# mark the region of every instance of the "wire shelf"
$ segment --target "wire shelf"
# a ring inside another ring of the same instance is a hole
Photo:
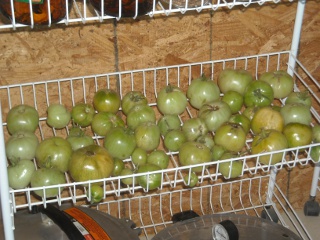
[[[254,5],[277,4],[283,2],[279,0],[216,0],[212,1],[202,0],[166,0],[162,1],[152,0],[152,10],[148,13],[146,15],[152,18],[153,16],[158,15],[167,16],[178,13],[179,14],[184,14],[187,12],[194,11],[199,13],[203,11],[211,10],[215,11],[222,8],[231,9],[235,7],[249,7],[250,5]],[[57,24],[68,25],[76,23],[85,24],[95,22],[100,23],[114,18],[118,20],[123,18],[120,11],[117,17],[103,14],[103,12],[99,12],[94,9],[87,0],[72,0],[72,6],[67,12],[65,18],[57,23],[52,23],[52,22],[49,16],[48,24],[43,25],[49,27]],[[4,20],[0,21],[0,31],[7,29],[28,28],[32,29],[39,26],[31,20],[31,24],[27,25],[19,23],[13,17],[11,20],[2,18]],[[134,16],[130,18],[134,19],[138,17],[138,10],[136,7]],[[32,14],[33,12],[32,7],[30,7],[30,19],[32,19]],[[11,9],[13,9],[13,0],[11,0]],[[287,0],[284,2],[294,2],[294,0]],[[48,12],[50,12],[50,4],[48,7]],[[66,0],[66,6],[68,6],[68,0]],[[121,4],[121,0],[119,0],[119,4]]]
[[[129,71],[109,73],[99,75],[78,77],[67,79],[60,79],[38,82],[0,86],[0,91],[2,110],[3,132],[6,140],[9,136],[6,127],[6,116],[9,110],[14,106],[22,103],[32,105],[38,110],[40,117],[39,127],[36,133],[40,140],[53,136],[59,136],[66,137],[69,133],[70,126],[60,130],[49,127],[46,123],[46,108],[51,103],[62,103],[70,109],[78,102],[84,102],[91,103],[94,93],[101,88],[107,88],[116,89],[122,97],[127,92],[132,90],[141,91],[148,99],[155,112],[159,115],[156,105],[156,99],[158,91],[169,83],[184,88],[189,85],[193,78],[205,74],[215,81],[220,71],[226,67],[246,69],[254,74],[257,79],[261,72],[282,69],[290,69],[287,64],[291,52],[280,52],[204,62]],[[310,156],[311,149],[319,144],[310,144],[310,145],[282,150],[269,153],[247,154],[234,158],[191,166],[180,166],[177,152],[165,151],[170,158],[169,168],[153,172],[161,175],[161,185],[156,192],[161,192],[167,189],[179,189],[189,185],[183,178],[192,172],[193,167],[200,167],[201,171],[198,175],[199,184],[203,186],[230,178],[231,170],[228,176],[223,177],[218,170],[221,163],[228,162],[232,165],[236,162],[243,162],[241,173],[242,178],[268,173],[273,169],[278,170],[285,168],[293,168],[299,165],[307,165],[314,162]],[[136,195],[147,193],[152,193],[147,186],[146,190],[137,184],[128,186],[121,183],[123,178],[132,178],[133,182],[140,176],[147,174],[143,173],[84,182],[73,182],[66,172],[66,184],[50,186],[41,188],[28,188],[15,190],[11,189],[10,194],[12,200],[13,212],[17,212],[17,210],[27,208],[31,210],[33,206],[51,203],[63,204],[65,202],[72,202],[76,204],[81,204],[91,200],[86,194],[94,183],[101,182],[104,189],[104,198],[112,197],[117,198],[127,194]],[[313,124],[320,123],[318,108],[319,102],[318,90],[309,88],[311,82],[317,82],[297,59],[297,67],[293,71],[296,84],[296,91],[307,88],[313,97],[314,105],[312,109],[313,119]],[[64,190],[56,198],[46,199],[41,199],[33,197],[33,191],[41,189],[44,193],[46,189],[57,187]],[[265,165],[259,161],[265,156],[271,157],[276,154],[282,154],[282,161],[274,165],[269,164]],[[196,116],[196,112],[189,106],[186,111],[180,116],[182,121]],[[103,137],[93,134],[93,138],[98,145],[103,145]],[[252,136],[246,142],[247,153],[250,152]],[[123,161],[134,169],[133,161],[129,158]],[[87,188],[83,186],[89,184]]]

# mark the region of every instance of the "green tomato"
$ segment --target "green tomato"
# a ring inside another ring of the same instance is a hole
[[[270,85],[273,89],[274,95],[275,98],[279,99],[287,97],[293,90],[294,85],[294,81],[291,75],[289,75],[286,71],[282,70],[276,70],[278,71],[266,72],[260,75],[259,80],[264,81],[270,84]]]
[[[133,175],[134,173],[135,172],[131,169],[127,167],[125,167],[121,172],[120,174],[121,178],[121,180],[122,184],[127,185],[131,185],[136,184],[137,180],[137,178],[135,177],[129,176],[131,177],[122,177],[124,176]]]
[[[266,153],[279,150],[283,150],[287,148],[288,148],[288,143],[287,139],[283,133],[276,130],[275,130],[269,129],[271,130],[264,130],[253,138],[251,149],[251,153],[253,154]],[[279,152],[281,153],[269,154],[259,156],[259,162],[266,165],[273,164],[271,165],[281,162],[283,157],[283,153]]]
[[[200,109],[197,116],[204,120],[205,123],[209,131],[215,131],[224,123],[228,121],[232,114],[231,110],[228,104],[220,100],[218,100],[203,105]]]
[[[238,114],[234,114],[230,117],[229,122],[232,123],[239,124],[244,130],[246,134],[248,134],[250,130],[251,126],[251,124],[250,119],[243,114],[239,113]]]
[[[320,145],[312,147],[310,152],[310,156],[312,160],[312,161],[317,162],[319,162],[320,160]]]
[[[162,136],[165,136],[169,131],[174,130],[180,129],[181,125],[181,123],[180,119],[178,115],[174,115],[170,114],[169,115],[165,115],[161,116],[159,120],[157,122],[158,127],[159,125],[160,132]]]
[[[22,189],[26,187],[30,184],[31,178],[36,169],[34,164],[33,161],[29,160],[22,160],[17,163],[17,164],[10,166],[9,165],[7,169],[8,173],[8,177],[9,187],[13,188],[14,189]]]
[[[192,141],[188,142],[186,142],[180,147],[178,157],[179,155],[179,161],[180,165],[185,166],[191,166],[195,164],[199,164],[209,162],[211,161],[211,152],[209,148],[205,145],[201,143]],[[193,167],[192,170],[194,172],[201,172],[203,168],[204,167],[200,166],[198,167]]]
[[[125,165],[123,161],[124,160],[118,159],[114,159],[114,168],[112,174],[112,176],[118,176],[120,175],[122,170],[124,169]]]
[[[134,130],[137,126],[144,122],[152,122],[156,123],[156,116],[154,111],[152,107],[148,105],[142,104],[138,104],[134,106],[133,106],[127,115],[126,121],[128,127]]]
[[[106,149],[98,145],[91,145],[78,149],[73,152],[71,159],[69,163],[69,173],[72,179],[77,182],[81,182],[85,181],[101,179],[110,177],[114,169],[114,160]],[[85,186],[88,184],[82,184]]]
[[[199,109],[204,104],[213,101],[218,100],[220,96],[220,90],[216,83],[211,80],[211,79],[204,76],[204,75],[199,78],[192,80],[187,90],[187,96],[192,107]]]
[[[230,107],[232,114],[238,113],[241,109],[243,105],[244,100],[243,96],[239,93],[235,91],[228,91],[223,95],[222,100],[222,101],[226,102]]]
[[[310,125],[312,121],[312,115],[309,107],[301,103],[292,103],[284,105],[281,109],[280,112],[283,117],[285,125],[286,125],[293,122],[299,123],[307,125]]]
[[[306,125],[299,123],[289,123],[284,127],[283,132],[283,133],[287,139],[289,148],[298,147],[311,144],[312,140],[312,128],[310,125]],[[301,152],[304,149],[300,149]]]
[[[90,195],[91,202],[89,203],[93,204],[101,202],[104,197],[104,192],[103,187],[102,187],[98,185],[91,185],[90,190],[91,191],[86,194],[89,195]]]
[[[312,98],[309,92],[309,91],[305,90],[307,91],[297,92],[291,92],[288,96],[285,101],[285,104],[297,103],[301,103],[305,105],[310,108],[311,108],[312,104]]]
[[[74,123],[82,127],[86,127],[90,125],[92,121],[95,114],[95,111],[92,105],[84,103],[77,103],[72,109],[71,113],[71,117]]]
[[[137,167],[139,167],[141,165],[145,164],[147,161],[147,152],[146,150],[139,147],[136,147],[131,156],[132,163]]]
[[[172,152],[174,152],[178,151],[182,144],[186,142],[187,140],[187,138],[185,134],[182,130],[178,129],[180,130],[172,130],[167,133],[164,137],[164,144],[165,148]]]
[[[31,185],[32,188],[39,187],[51,186],[66,183],[65,175],[60,171],[57,169],[52,169],[44,168],[42,169],[37,169],[33,174],[30,181]],[[51,188],[45,188],[38,190],[34,190],[33,192],[37,195],[44,198],[48,198],[55,197],[60,193],[62,192],[64,188],[62,187],[53,187]]]
[[[222,70],[218,77],[218,85],[222,93],[226,93],[228,91],[235,91],[241,94],[242,95],[244,95],[246,87],[253,81],[253,77],[251,73],[244,69],[228,69],[230,68]]]
[[[113,158],[124,159],[129,158],[136,147],[136,142],[135,138],[134,131],[128,128],[122,127],[114,127],[109,131],[104,140],[104,146],[108,151]]]
[[[172,114],[174,115],[178,115],[182,114],[185,110],[187,105],[187,98],[183,91],[178,87],[176,86],[169,85],[165,86],[167,87],[162,88],[158,94],[157,99],[157,106],[160,112],[164,115]]]
[[[215,144],[211,150],[212,154],[212,161],[216,161],[221,159],[222,155],[226,152],[226,149],[223,147],[219,145]]]
[[[116,127],[123,127],[125,126],[125,122],[117,115],[113,113],[107,112],[100,112],[96,114],[95,114],[92,120],[91,127],[94,133],[98,135],[99,136],[106,136],[110,129]]]
[[[188,141],[193,141],[202,136],[206,135],[209,131],[209,130],[206,124],[205,119],[199,118],[201,117],[194,117],[196,118],[191,118],[184,121],[182,126],[182,130],[184,133]]]
[[[228,151],[233,152],[238,152],[242,150],[245,146],[246,142],[246,134],[244,130],[241,125],[232,123],[225,123],[216,130],[214,138],[214,142],[218,145],[222,146],[223,147]]]
[[[270,106],[265,106],[267,107],[262,107],[258,110],[256,112],[253,117],[251,121],[251,128],[254,134],[258,134],[259,133],[264,129],[273,129],[282,132],[282,131],[284,127],[284,120],[282,115],[279,111],[275,110]]]
[[[249,83],[246,89],[244,96],[244,105],[247,107],[255,106],[259,107],[270,106],[274,99],[274,94],[273,89],[270,85],[269,83],[263,81],[257,80],[250,83]]]
[[[241,160],[237,160],[235,161],[223,162],[219,164],[219,168],[218,170],[226,179],[233,178],[239,177],[242,173],[243,163]],[[236,158],[237,156],[238,155],[229,152],[225,152],[221,157],[220,159],[222,160]]]
[[[51,137],[43,140],[39,144],[36,150],[36,156],[35,154],[37,164],[42,168],[55,168],[61,171],[61,172],[65,172],[68,171],[70,158],[73,152],[71,144],[65,139],[64,138],[55,136],[56,137]]]
[[[215,144],[213,136],[211,133],[208,133],[208,134],[201,136],[196,139],[196,142],[198,142],[202,143],[207,146],[210,150],[214,147]]]
[[[184,181],[187,186],[191,188],[195,187],[197,185],[198,181],[198,177],[196,173],[195,172],[191,172],[190,174],[184,176]]]
[[[84,131],[80,128],[78,127],[74,127],[70,129],[69,134],[66,139],[71,145],[73,151],[74,151],[80,148],[94,144],[94,141],[92,137],[88,135],[86,135]]]
[[[36,154],[36,150],[38,146],[39,142],[39,141],[36,135],[32,132],[29,132],[20,131],[16,132],[11,136],[10,137],[6,143],[5,147],[6,151],[6,155],[9,161],[13,165],[17,163],[22,159],[30,160],[34,158]]]
[[[50,105],[47,110],[47,123],[49,126],[57,129],[61,129],[67,126],[70,121],[71,117],[71,114],[65,106],[61,104],[50,104]]]
[[[115,91],[111,89],[100,89],[94,94],[93,101],[93,105],[95,109],[99,112],[106,112],[117,113],[120,107],[121,103],[121,99],[118,93]]]
[[[147,159],[147,163],[151,163],[158,166],[162,169],[166,169],[168,167],[170,158],[169,157],[164,150],[157,149],[148,154]]]
[[[132,107],[139,104],[143,104],[147,105],[148,103],[146,96],[144,96],[142,92],[136,91],[128,91],[130,92],[126,93],[122,99],[121,104],[122,112],[126,115],[128,114]]]
[[[27,132],[25,131],[33,132],[37,129],[39,122],[39,115],[37,110],[33,107],[28,105],[22,104],[14,107],[9,110],[7,117],[7,127],[8,131],[10,134],[14,134],[15,132],[22,131]]]
[[[134,132],[135,139],[137,147],[139,147],[147,151],[147,152],[152,151],[158,147],[160,143],[160,130],[156,123],[152,122],[144,122],[137,126]]]
[[[138,169],[137,173],[146,173],[145,175],[139,176],[137,177],[138,183],[141,187],[150,191],[150,190],[154,190],[161,186],[162,178],[162,177],[161,173],[153,173],[153,171],[161,170],[162,169],[158,166],[151,163],[147,163],[145,164],[140,166]]]

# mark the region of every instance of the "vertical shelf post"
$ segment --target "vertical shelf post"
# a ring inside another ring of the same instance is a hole
[[[295,21],[293,32],[291,47],[291,53],[289,57],[288,69],[288,73],[293,76],[294,68],[295,70],[295,65],[296,63],[295,58],[297,58],[298,54],[300,39],[302,26],[304,13],[305,6],[306,0],[299,0],[298,3]]]
[[[0,102],[0,170],[1,182],[0,189],[1,207],[3,223],[4,232],[4,236],[6,240],[13,240],[14,238],[13,231],[12,218],[12,214],[13,214],[10,210],[11,208],[9,190],[8,178],[7,169],[7,164],[5,150],[5,143],[3,130],[2,115],[1,100]]]

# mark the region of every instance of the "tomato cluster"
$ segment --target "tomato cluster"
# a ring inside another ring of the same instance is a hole
[[[156,189],[161,186],[162,178],[161,170],[169,167],[170,162],[169,153],[175,155],[179,166],[198,165],[186,170],[183,177],[185,184],[190,187],[196,186],[199,173],[203,172],[210,162],[217,161],[217,170],[226,178],[234,178],[243,174],[243,164],[241,158],[234,161],[218,161],[233,158],[238,158],[244,154],[257,154],[256,161],[260,164],[275,164],[284,160],[284,153],[264,154],[273,151],[303,146],[320,140],[320,127],[311,125],[312,119],[311,110],[311,96],[306,92],[293,92],[294,79],[283,70],[263,73],[256,80],[247,70],[226,69],[221,71],[216,81],[204,76],[192,80],[185,92],[180,87],[169,84],[158,91],[156,101],[157,113],[143,93],[133,90],[128,92],[121,98],[116,91],[109,89],[98,90],[94,95],[92,103],[79,102],[74,105],[70,111],[62,104],[51,104],[47,110],[47,125],[55,129],[67,128],[69,135],[65,138],[53,136],[39,142],[35,134],[40,120],[36,108],[23,104],[12,108],[7,115],[7,128],[11,135],[6,144],[6,152],[10,166],[8,166],[9,184],[13,188],[35,187],[65,183],[64,173],[68,172],[73,181],[97,180],[113,176],[120,176],[123,185],[139,185],[148,190]],[[58,188],[35,191],[40,197],[55,197],[59,192]],[[101,183],[96,183],[90,193],[94,199],[102,200]],[[320,154],[320,147],[314,147],[311,152],[311,157],[317,162]],[[191,109],[197,114],[191,118],[181,118]],[[85,132],[89,126],[95,138]],[[103,140],[103,144],[96,144],[94,138]],[[131,177],[136,172],[138,177]],[[35,159],[34,163],[30,160]]]

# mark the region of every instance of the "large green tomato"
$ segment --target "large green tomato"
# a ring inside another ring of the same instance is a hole
[[[150,106],[145,104],[138,104],[134,106],[133,106],[127,115],[126,122],[128,127],[132,129],[134,129],[140,124],[144,122],[152,122],[156,123],[156,117],[154,109]]]
[[[241,125],[233,123],[225,123],[217,129],[214,136],[214,140],[215,144],[217,144],[223,147],[228,151],[233,152],[237,152],[241,151],[244,147],[246,143],[246,134],[244,130]]]
[[[187,96],[189,99],[191,106],[199,110],[201,106],[206,103],[213,101],[218,100],[220,96],[220,90],[216,83],[211,80],[211,79],[206,77],[203,75],[202,77],[192,80],[187,90]]]
[[[147,105],[148,103],[146,96],[144,96],[142,92],[136,91],[128,91],[130,92],[126,93],[122,99],[121,104],[122,112],[126,115],[128,114],[132,107],[138,104],[143,104]]]
[[[259,133],[264,129],[273,129],[282,132],[282,131],[284,127],[284,120],[280,112],[276,110],[275,110],[270,106],[266,106],[268,107],[263,107],[256,111],[251,121],[251,128],[254,134],[258,134]]]
[[[79,148],[94,144],[94,141],[92,137],[88,135],[86,135],[85,131],[80,128],[76,127],[74,127],[70,129],[69,134],[66,139],[71,145],[73,151],[77,150]]]
[[[187,105],[187,98],[185,94],[179,87],[175,86],[169,84],[165,87],[161,89],[157,96],[157,106],[160,112],[164,115],[172,114],[174,115],[178,115],[182,114],[185,110]]]
[[[212,161],[211,160],[211,152],[209,148],[205,145],[201,143],[192,141],[188,141],[190,142],[186,142],[180,147],[179,152],[179,163],[183,166],[187,166],[191,165],[204,163]],[[194,172],[201,172],[203,168],[202,166],[197,166],[199,167],[193,167],[192,170]]]
[[[200,109],[197,116],[204,120],[205,123],[209,131],[214,131],[218,128],[224,123],[228,121],[232,114],[231,110],[228,104],[220,100],[218,100],[203,105]]]
[[[218,85],[222,93],[226,93],[228,91],[235,91],[243,95],[248,84],[253,81],[253,77],[251,73],[250,74],[247,70],[241,69],[225,69],[219,74],[218,79]]]
[[[312,140],[312,127],[309,125],[307,125],[299,123],[289,123],[284,127],[283,132],[283,133],[286,137],[288,141],[288,146],[289,148],[298,147],[311,144]]]
[[[7,128],[10,134],[14,134],[16,132],[21,131],[25,131],[35,132],[38,126],[39,122],[39,115],[37,110],[33,107],[28,105],[22,104],[14,107],[9,110],[7,117]]]
[[[121,99],[119,95],[115,90],[109,89],[100,89],[94,94],[93,101],[93,105],[95,109],[99,112],[106,112],[117,113],[120,107],[121,103]]]
[[[134,132],[135,139],[137,147],[141,148],[147,151],[147,152],[155,150],[159,145],[160,143],[160,130],[157,124],[153,122],[144,122],[137,126]]]
[[[279,70],[271,72],[266,72],[260,75],[259,80],[264,81],[270,84],[273,89],[274,94],[274,98],[280,99],[283,98],[287,97],[293,90],[294,85],[294,81],[291,75],[289,75],[286,71],[282,70]]]
[[[55,136],[53,137],[47,138],[40,142],[36,150],[36,156],[35,154],[37,164],[42,168],[55,168],[61,171],[61,172],[65,172],[68,171],[69,163],[72,153],[73,152],[71,144],[65,139],[61,137]]]
[[[64,173],[63,173],[57,169],[52,169],[45,168],[41,169],[37,169],[33,174],[30,181],[31,185],[32,188],[50,186],[62,184],[66,183],[66,181]],[[38,190],[34,190],[34,193],[39,196],[44,198],[48,198],[55,197],[60,193],[62,192],[64,188],[60,186],[60,190],[59,192],[59,187],[54,187],[50,188],[45,188]]]
[[[257,154],[261,153],[262,154],[259,158],[259,162],[263,164],[269,165],[270,164],[272,165],[281,162],[283,157],[283,153],[268,154],[264,154],[266,153],[279,150],[283,150],[287,148],[288,148],[288,142],[284,134],[276,130],[265,130],[260,133],[253,138],[251,149],[252,154]]]
[[[5,147],[6,151],[6,155],[10,163],[14,165],[23,159],[30,160],[34,158],[36,154],[36,150],[38,146],[39,142],[38,138],[37,137],[33,132],[29,132],[19,131],[20,132],[15,132],[8,140]]]
[[[280,110],[280,112],[283,117],[285,125],[286,125],[293,122],[299,123],[307,125],[311,125],[310,124],[312,120],[312,115],[309,107],[301,103],[291,103],[283,106]]]
[[[285,101],[285,104],[296,103],[301,103],[309,107],[309,109],[312,105],[312,98],[309,92],[309,91],[305,90],[307,91],[297,92],[291,92],[287,97]]]
[[[47,110],[47,123],[49,126],[54,128],[59,129],[63,128],[67,126],[71,119],[71,114],[65,106],[61,104],[50,104],[50,105]]]
[[[93,131],[93,132],[99,136],[106,136],[109,130],[114,127],[121,126],[119,127],[123,127],[125,126],[125,122],[117,115],[113,113],[107,112],[100,112],[96,114],[95,114],[92,120],[91,127]]]
[[[208,132],[209,131],[204,119],[203,119],[199,117],[194,117],[196,118],[191,118],[184,121],[182,126],[182,130],[186,137],[188,141],[193,141],[197,139],[198,137],[206,135]]]
[[[114,161],[112,157],[106,149],[100,146],[96,145],[92,145],[85,147],[81,148],[73,152],[71,159],[69,163],[69,171],[70,175],[74,181],[79,182],[91,180],[96,180],[110,177],[114,169]]]
[[[114,127],[109,131],[104,140],[104,146],[108,151],[113,158],[124,159],[129,158],[132,153],[136,147],[136,142],[135,138],[134,131],[129,128],[121,127]]]
[[[257,80],[250,83],[249,83],[245,91],[244,98],[244,105],[247,107],[255,106],[260,107],[269,106],[273,102],[274,98],[273,88],[271,87],[269,83],[263,81]]]
[[[7,170],[8,172],[8,177],[9,187],[13,188],[14,189],[20,189],[24,188],[28,186],[31,180],[31,178],[36,169],[34,164],[33,161],[29,160],[21,160],[15,165],[8,166]]]

